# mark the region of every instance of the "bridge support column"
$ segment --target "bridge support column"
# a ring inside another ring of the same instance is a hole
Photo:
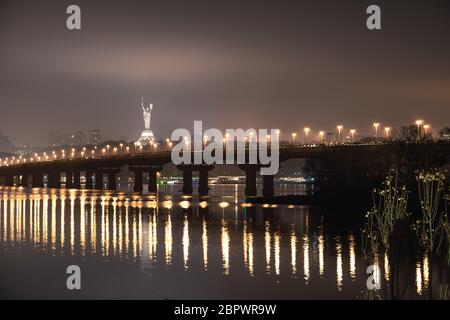
[[[143,191],[143,169],[138,167],[130,168],[130,170],[134,172],[134,192],[139,192],[139,193]]]
[[[103,190],[103,171],[98,169],[95,173],[95,189],[98,190]]]
[[[74,172],[66,170],[68,171],[65,172],[66,178],[65,188],[69,189],[73,188],[73,173]]]
[[[55,170],[48,173],[48,187],[51,188],[61,188],[61,177],[60,172]]]
[[[263,178],[263,196],[266,197],[272,197],[274,194],[274,176],[272,175],[264,175]]]
[[[85,189],[93,189],[93,172],[88,170],[86,171],[85,172]]]
[[[255,165],[243,165],[239,166],[241,170],[245,171],[246,179],[245,196],[249,197],[258,195],[257,194],[257,190],[256,177],[257,170],[259,170],[259,166]]]
[[[156,194],[158,190],[157,189],[157,173],[162,169],[159,167],[151,167],[148,171],[149,175],[149,179],[148,188],[149,193],[154,193]]]
[[[9,186],[10,187],[14,186],[14,175],[10,174],[9,174],[5,176],[5,186]]]
[[[108,190],[116,190],[117,188],[117,173],[121,172],[120,171],[120,169],[109,169],[107,170],[108,178]]]
[[[181,170],[183,170],[183,182],[182,193],[185,195],[192,195],[193,191],[192,180],[192,175],[193,169],[189,167],[185,167]]]
[[[32,176],[32,187],[35,188],[42,188],[43,186],[43,174],[39,172],[34,172]]]
[[[81,183],[80,178],[81,172],[79,170],[75,170],[74,172],[73,170],[73,188],[76,189],[81,189]]]
[[[209,172],[212,168],[213,170],[213,166],[202,166],[199,170],[199,184],[198,191],[199,195],[203,196],[208,195],[209,189],[208,184],[208,180]]]

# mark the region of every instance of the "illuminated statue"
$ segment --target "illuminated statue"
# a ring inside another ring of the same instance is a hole
[[[141,104],[143,111],[143,115],[145,126],[145,130],[150,130],[151,118],[151,112],[153,108],[153,104],[149,104],[149,106],[147,107],[144,106],[144,103],[142,98],[142,102]]]
[[[143,97],[142,99],[141,106],[142,108],[145,127],[136,143],[137,146],[143,146],[148,145],[153,143],[155,139],[152,131],[150,127],[151,127],[151,115],[153,107],[153,104],[148,104],[150,105],[146,106],[145,107]]]

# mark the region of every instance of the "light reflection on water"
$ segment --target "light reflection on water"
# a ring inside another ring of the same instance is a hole
[[[100,297],[112,295],[116,297],[163,298],[358,298],[366,288],[366,268],[370,263],[361,258],[359,229],[338,231],[328,228],[319,209],[305,206],[256,206],[242,203],[242,199],[237,196],[211,197],[205,200],[168,196],[160,198],[120,193],[36,189],[30,190],[2,188],[0,192],[0,254],[6,264],[22,255],[36,262],[43,260],[51,273],[54,261],[88,265],[95,281],[96,289],[83,291],[82,297]],[[413,283],[416,295],[424,294],[429,285],[430,264],[427,255],[417,261]],[[117,266],[126,267],[126,274],[120,273],[124,285],[117,288],[114,294],[102,290],[101,274],[111,270],[112,277]],[[378,282],[382,276],[389,283],[390,274],[388,257],[376,254],[374,263],[384,276],[377,274]],[[57,289],[46,289],[49,296],[68,295],[67,290],[62,286]],[[17,294],[33,297],[34,286]],[[14,275],[5,273],[5,268],[2,272],[0,280]],[[13,264],[8,272],[15,269]]]

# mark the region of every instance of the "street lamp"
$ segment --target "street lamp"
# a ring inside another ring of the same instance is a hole
[[[420,126],[425,122],[422,120],[416,120],[415,123],[417,126],[419,136],[420,134]]]
[[[337,126],[338,132],[338,142],[341,142],[341,132],[343,128],[343,125],[339,125]]]
[[[297,134],[295,132],[293,133],[292,134],[293,145],[295,145],[295,141],[296,137]]]
[[[390,133],[391,128],[389,127],[385,127],[386,139],[389,139]]]
[[[378,139],[378,127],[381,125],[377,122],[373,123],[373,125],[375,129],[375,140],[377,143]]]
[[[356,131],[355,129],[351,129],[350,131],[351,137],[351,141],[353,144],[354,140],[354,135]]]
[[[305,144],[308,144],[308,133],[310,132],[310,128],[309,127],[305,127],[304,129],[305,135]]]
[[[321,144],[323,144],[323,141],[325,132],[324,131],[320,131],[319,133]]]
[[[417,120],[416,119],[415,123],[417,126],[417,131],[418,129],[417,136],[417,140],[420,140],[420,127],[424,122],[424,120],[419,120],[421,119]]]
[[[281,131],[278,129],[277,128],[276,133],[278,138],[280,138]]]

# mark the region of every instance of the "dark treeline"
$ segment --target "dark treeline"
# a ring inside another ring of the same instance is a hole
[[[392,169],[398,173],[399,184],[405,185],[414,193],[416,182],[416,173],[421,170],[428,170],[444,168],[449,164],[450,154],[450,143],[446,142],[414,143],[400,142],[393,142],[382,147],[358,151],[323,154],[308,160],[304,168],[306,172],[316,178],[320,194],[327,197],[341,197],[347,194],[351,196],[358,195],[360,200],[367,201],[371,196],[371,190],[380,186]]]

